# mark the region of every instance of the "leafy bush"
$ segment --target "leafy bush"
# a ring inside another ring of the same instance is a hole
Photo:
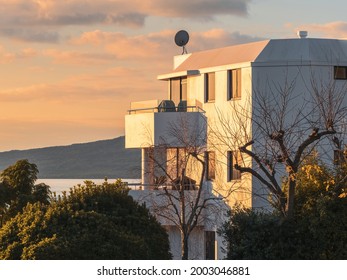
[[[224,237],[227,248],[227,259],[347,259],[347,207],[346,184],[346,167],[330,170],[315,160],[305,163],[297,175],[297,186],[295,196],[296,205],[294,217],[290,219],[285,218],[277,212],[260,212],[255,210],[235,208],[229,215],[229,219],[220,230],[220,234]]]
[[[7,259],[127,259],[170,259],[168,236],[166,232],[144,206],[137,203],[128,195],[128,189],[120,180],[113,184],[105,183],[101,185],[96,185],[91,182],[85,182],[85,185],[73,188],[68,195],[59,196],[49,206],[41,203],[28,204],[21,213],[5,224],[0,231],[0,259]]]

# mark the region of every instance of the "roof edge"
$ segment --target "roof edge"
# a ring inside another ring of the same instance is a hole
[[[199,70],[185,70],[187,71],[174,72],[166,74],[158,75],[157,78],[159,80],[167,80],[171,78],[174,78],[186,76],[193,76],[201,74]]]

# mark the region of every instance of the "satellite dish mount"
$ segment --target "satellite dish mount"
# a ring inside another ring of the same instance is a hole
[[[174,39],[177,46],[182,47],[183,49],[182,55],[187,53],[186,47],[185,47],[189,40],[189,36],[188,32],[184,30],[181,30],[177,32]]]

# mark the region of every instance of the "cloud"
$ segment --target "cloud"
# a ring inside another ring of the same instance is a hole
[[[209,0],[192,0],[188,1],[184,0],[169,1],[153,0],[150,1],[142,1],[148,4],[147,5],[148,10],[152,12],[152,14],[159,16],[196,19],[197,18],[213,19],[216,15],[231,15],[244,16],[248,14],[248,4],[252,1],[248,0],[217,0],[213,1]]]
[[[2,117],[8,119],[7,125],[3,127],[4,131],[0,136],[7,137],[2,143],[7,142],[9,147],[18,147],[11,139],[26,139],[25,145],[33,147],[39,142],[43,145],[47,144],[70,143],[78,141],[86,141],[91,137],[110,138],[123,133],[124,125],[124,116],[130,107],[130,101],[136,101],[167,98],[167,83],[155,80],[157,75],[170,72],[172,68],[172,56],[181,54],[181,48],[176,46],[174,42],[174,36],[177,30],[165,30],[142,35],[128,35],[118,32],[109,32],[97,30],[83,33],[70,40],[68,44],[58,45],[53,48],[45,49],[40,47],[11,50],[0,46],[0,61],[11,62],[21,59],[26,61],[22,64],[12,62],[11,69],[14,78],[0,89],[0,102],[2,106]],[[238,33],[232,33],[219,29],[213,29],[203,32],[191,32],[188,47],[188,51],[192,52],[225,46],[231,44],[242,43],[259,39]],[[2,70],[7,72],[10,67],[4,65]],[[68,130],[66,123],[72,123]],[[14,134],[6,136],[7,131]],[[32,134],[42,136],[36,138]],[[26,63],[30,58],[32,63]],[[10,124],[18,126],[12,128]]]
[[[60,36],[58,32],[54,31],[52,31],[40,30],[40,28],[36,29],[14,28],[0,28],[0,35],[10,38],[16,39],[22,41],[31,42],[52,43],[57,43],[59,40]]]
[[[132,61],[155,61],[156,64],[162,64],[162,60],[158,58],[171,57],[174,53],[175,46],[173,42],[175,31],[169,30],[137,36],[129,36],[123,33],[117,32],[106,32],[99,30],[94,30],[96,31],[85,32],[78,37],[72,39],[71,44],[78,46],[91,46],[104,51],[109,54],[113,55],[115,60]]]
[[[0,151],[7,151],[15,149],[42,148],[43,147],[85,142],[94,141],[102,139],[109,139],[114,138],[118,135],[124,135],[124,130],[118,127],[119,123],[111,117],[98,121],[93,121],[87,118],[76,120],[45,120],[41,118],[25,119],[10,118],[8,119],[0,119],[0,127],[1,125],[0,137],[2,140],[0,146]]]
[[[6,64],[12,62],[15,58],[15,54],[8,52],[0,45],[0,64]]]
[[[35,148],[37,142],[43,145],[55,145],[59,143],[70,143],[92,139],[111,138],[124,133],[124,116],[130,106],[130,101],[136,101],[144,99],[153,99],[166,98],[166,85],[156,80],[155,76],[150,77],[141,70],[121,67],[113,67],[99,73],[74,75],[64,80],[53,83],[39,84],[23,87],[0,90],[0,102],[2,106],[2,113],[0,117],[2,142],[0,149],[5,149],[3,146],[20,148],[20,144]],[[21,143],[17,145],[15,139]],[[6,119],[1,123],[1,118]]]
[[[60,64],[81,65],[87,65],[100,64],[109,63],[116,59],[114,55],[103,52],[90,52],[70,51],[66,51],[58,49],[49,49],[42,52],[44,56],[52,58],[54,63]]]
[[[22,50],[18,53],[17,57],[18,56],[20,58],[32,58],[36,56],[37,55],[37,51],[35,49],[31,48],[26,48]]]
[[[20,25],[28,24],[32,25],[59,26],[84,25],[109,24],[118,24],[123,26],[134,27],[139,27],[144,25],[146,15],[131,12],[123,14],[110,13],[110,14],[102,12],[86,13],[77,12],[70,14],[57,14],[53,16],[38,18],[31,18],[31,17],[15,21]]]
[[[214,20],[218,15],[245,16],[248,14],[248,7],[251,0],[192,0],[188,1],[184,0],[167,1],[159,0],[134,0],[130,1],[126,0],[100,0],[96,1],[88,0],[71,0],[67,1],[47,0],[0,0],[0,6],[3,12],[0,17],[0,35],[6,37],[20,40],[28,42],[57,43],[59,42],[64,27],[75,26],[88,26],[115,25],[136,28],[144,26],[147,18],[152,17],[174,18],[177,19],[185,18],[191,20]]]
[[[238,32],[234,32],[230,33],[222,29],[212,29],[204,32],[193,32],[191,35],[191,39],[187,46],[188,50],[192,49],[195,51],[205,50],[209,49],[218,48],[226,46],[247,43],[263,40],[266,38],[258,37],[254,37],[247,35],[242,34]]]
[[[130,1],[126,0],[100,0],[96,1],[76,0],[65,1],[47,0],[0,0],[0,5],[6,13],[1,17],[0,22],[4,24],[19,25],[83,25],[113,23],[124,25],[143,26],[146,17],[153,16],[176,18],[187,18],[192,19],[203,18],[207,18],[211,19],[218,15],[230,15],[245,16],[248,12],[248,6],[251,0],[192,0],[188,1],[184,0],[167,1],[159,0],[134,0]]]
[[[155,64],[168,66],[166,62],[174,55],[179,53],[178,49],[173,40],[177,30],[168,30],[136,36],[128,36],[123,33],[115,32],[108,32],[96,30],[95,31],[85,32],[78,37],[71,39],[71,43],[78,46],[82,45],[84,46],[89,45],[95,47],[102,48],[108,53],[114,55],[115,58],[123,60],[138,60],[155,61]],[[228,45],[244,43],[263,40],[263,38],[244,35],[238,32],[230,33],[221,29],[214,29],[203,32],[192,32],[190,35],[190,40],[187,46],[188,51],[196,51],[227,46]]]
[[[38,85],[34,85],[26,87],[20,87],[9,89],[1,89],[0,92],[0,101],[3,102],[26,102],[34,100],[42,97],[45,96],[45,92],[49,93],[50,89],[48,85],[44,84],[36,84]]]
[[[299,26],[296,30],[306,30],[308,31],[308,35],[310,38],[310,35],[317,36],[321,36],[333,38],[347,38],[347,22],[339,21],[335,21],[337,22],[331,22],[323,24],[307,24]],[[292,27],[292,23],[287,26]]]
[[[10,88],[0,90],[0,102],[7,105],[6,109],[12,106],[16,107],[22,104],[29,104],[44,103],[46,107],[59,105],[60,106],[65,106],[73,103],[76,107],[76,111],[84,103],[90,102],[92,104],[96,102],[127,102],[132,98],[144,98],[139,92],[146,92],[146,98],[157,98],[162,92],[163,84],[155,80],[156,74],[148,75],[141,70],[122,67],[113,67],[99,73],[72,75],[65,79],[54,83],[46,83],[30,85],[30,86]],[[124,110],[125,106],[120,106],[118,110]],[[19,110],[12,110],[9,112],[15,112]]]
[[[26,48],[21,50],[17,52],[11,52],[7,51],[4,47],[0,45],[0,64],[5,64],[10,63],[18,59],[23,59],[32,58],[36,56],[37,55],[37,51],[31,48]]]
[[[108,21],[109,22],[118,24],[123,26],[136,27],[143,26],[145,22],[146,15],[142,14],[129,12],[130,13],[127,13],[119,15],[111,15],[107,17]]]
[[[56,101],[83,98],[87,96],[92,99],[112,96],[129,99],[132,94],[135,99],[143,97],[137,92],[148,91],[151,98],[156,98],[164,88],[165,95],[165,84],[156,80],[157,75],[169,72],[172,68],[172,57],[181,53],[181,49],[175,45],[173,40],[176,30],[167,30],[136,36],[130,36],[117,32],[106,32],[97,30],[89,32],[85,32],[70,41],[70,45],[63,49],[55,48],[37,51],[31,48],[25,48],[16,52],[10,52],[0,46],[0,63],[8,63],[20,59],[35,58],[37,62],[44,60],[46,64],[36,65],[41,67],[36,69],[34,64],[32,70],[41,71],[42,81],[47,77],[51,77],[60,73],[69,73],[65,75],[59,75],[60,78],[49,78],[50,83],[40,81],[40,79],[35,79],[36,84],[20,87],[14,87],[0,90],[0,102],[26,102],[38,100]],[[193,52],[235,44],[256,41],[262,38],[247,36],[236,32],[230,33],[220,29],[214,29],[203,32],[192,32],[187,48],[189,52]],[[42,73],[42,69],[49,69],[54,68],[52,73]]]

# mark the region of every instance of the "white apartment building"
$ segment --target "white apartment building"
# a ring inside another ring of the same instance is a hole
[[[248,207],[268,207],[269,190],[254,175],[241,172],[235,168],[235,164],[256,170],[262,175],[256,161],[239,150],[243,146],[260,155],[262,161],[271,161],[272,166],[277,166],[279,171],[277,178],[281,176],[281,160],[274,161],[278,152],[266,138],[269,134],[285,130],[287,145],[295,149],[313,129],[321,131],[327,129],[327,122],[332,121],[340,147],[331,141],[333,135],[329,135],[314,143],[320,145],[309,146],[309,151],[315,150],[331,161],[343,144],[345,119],[342,109],[347,105],[345,95],[347,76],[347,40],[323,39],[301,38],[269,40],[174,56],[174,70],[167,74],[159,75],[158,79],[167,83],[168,92],[165,101],[152,100],[132,103],[129,112],[125,119],[126,148],[142,148],[142,190],[132,192],[133,196],[146,198],[150,206],[155,200],[160,201],[160,211],[164,211],[165,205],[164,193],[169,189],[174,193],[179,192],[179,187],[185,187],[186,199],[192,206],[198,189],[203,189],[201,195],[205,198],[214,197],[208,201],[212,207],[203,211],[189,241],[189,259],[223,259],[222,242],[215,232],[222,221],[225,208],[216,209],[222,200],[231,209],[236,203]],[[159,215],[159,220],[168,228],[173,256],[180,259],[180,233],[172,218]],[[188,160],[187,153],[194,154]],[[178,220],[181,213],[176,214]],[[198,162],[199,157],[204,163]]]

